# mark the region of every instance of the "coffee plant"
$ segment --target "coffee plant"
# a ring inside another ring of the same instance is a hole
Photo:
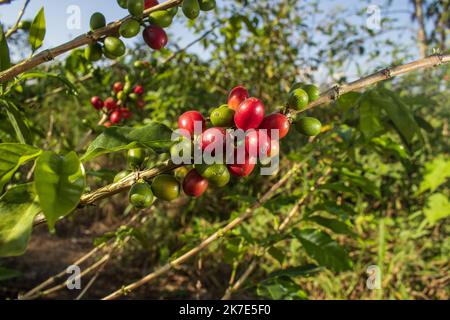
[[[15,25],[0,24],[0,283],[0,296],[13,299],[84,298],[146,298],[383,299],[448,299],[449,215],[448,101],[449,97],[448,3],[439,1],[405,1],[418,28],[413,44],[388,37],[390,32],[399,32],[398,20],[385,14],[379,33],[364,24],[347,22],[349,14],[365,18],[365,10],[355,13],[353,8],[338,8],[331,14],[317,1],[276,0],[246,1],[192,0],[116,0],[108,4],[123,12],[123,19],[108,22],[105,11],[91,14],[87,32],[55,48],[41,49],[46,35],[46,3],[30,21],[23,18],[29,2],[25,1]],[[57,261],[81,267],[82,290],[75,292],[65,288],[66,272]],[[179,34],[171,26],[176,23],[195,35],[195,40],[182,47]],[[31,271],[40,264],[53,266],[46,273]],[[68,240],[81,246],[73,255]],[[204,57],[191,51],[193,45],[205,52]],[[369,280],[377,289],[369,291]],[[60,249],[53,253],[53,241]]]

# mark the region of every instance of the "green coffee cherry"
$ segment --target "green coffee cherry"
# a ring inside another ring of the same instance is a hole
[[[130,168],[135,169],[141,167],[146,157],[146,153],[144,149],[140,148],[136,148],[128,150],[127,157],[127,162]]]
[[[200,10],[205,11],[209,11],[215,9],[216,5],[216,0],[199,0],[199,2]]]
[[[157,198],[168,201],[172,201],[178,197],[180,193],[180,185],[177,179],[171,175],[167,174],[161,174],[153,179],[151,186],[153,193]]]
[[[310,84],[309,85],[305,85],[301,88],[306,92],[307,92],[309,98],[309,102],[311,102],[316,100],[319,98],[320,94],[319,88],[317,86]]]
[[[125,101],[126,99],[126,94],[122,91],[121,91],[117,93],[117,99],[121,101]]]
[[[125,9],[127,9],[128,1],[129,0],[117,0],[118,5],[122,8]]]
[[[182,6],[182,10],[185,16],[189,19],[193,20],[197,18],[199,16],[200,12],[200,7],[198,1],[199,0],[184,0]]]
[[[96,61],[100,60],[102,57],[102,46],[98,43],[94,43],[89,45],[85,48],[85,53],[84,51],[85,57],[86,59],[93,62]]]
[[[298,88],[290,92],[288,100],[288,107],[294,109],[298,110],[302,110],[308,105],[309,99],[307,92],[302,89]]]
[[[123,91],[127,94],[129,94],[131,92],[132,88],[131,82],[135,82],[133,81],[129,81],[131,80],[127,77],[126,76],[125,81],[126,81],[124,85]]]
[[[230,180],[230,174],[226,165],[222,164],[213,164],[209,165],[205,164],[195,165],[195,168],[199,174],[215,187],[222,187],[226,185]]]
[[[178,12],[178,8],[180,7],[176,6],[168,9],[167,10],[171,15],[173,18]]]
[[[113,180],[113,183],[115,183],[121,180],[130,174],[132,172],[129,170],[123,170],[116,174]]]
[[[234,110],[228,107],[228,105],[223,105],[213,110],[210,116],[210,118],[211,122],[214,127],[230,127],[233,125],[235,112]]]
[[[106,21],[105,17],[102,13],[98,12],[96,12],[91,16],[90,21],[90,27],[92,31],[106,26]]]
[[[140,18],[141,17],[142,17],[144,9],[144,0],[128,0],[127,7],[129,12],[132,16]]]
[[[158,10],[160,11],[156,11],[149,14],[149,19],[151,23],[160,27],[165,28],[170,26],[172,22],[173,18],[172,14],[169,11],[165,10]]]
[[[104,42],[104,46],[105,52],[114,57],[119,57],[125,54],[126,48],[124,43],[119,39],[115,37],[110,36],[105,38]]]
[[[149,184],[145,182],[136,182],[131,188],[129,192],[129,202],[136,208],[140,209],[147,208],[151,206],[154,200],[154,197],[151,188]]]
[[[295,127],[298,132],[307,136],[315,136],[319,134],[322,126],[320,121],[318,119],[311,117],[301,117],[294,122]]]
[[[133,19],[132,19],[123,23],[120,27],[119,31],[120,35],[124,37],[125,38],[132,38],[136,36],[140,31],[140,23],[137,21]]]

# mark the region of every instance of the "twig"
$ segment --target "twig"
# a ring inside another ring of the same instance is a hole
[[[224,236],[229,231],[233,229],[249,218],[253,216],[254,211],[261,206],[274,195],[281,186],[299,169],[299,164],[296,164],[276,183],[257,201],[240,216],[233,220],[224,227],[218,230],[211,235],[194,248],[189,251],[178,258],[168,263],[162,267],[147,275],[139,280],[124,287],[103,298],[105,300],[111,300],[116,299],[132,291],[168,272],[173,268],[183,263],[192,257],[193,257],[205,249],[216,240]]]
[[[311,103],[304,109],[300,111],[290,110],[290,114],[294,114],[305,111],[326,103],[337,100],[340,95],[353,91],[357,91],[370,86],[378,82],[390,79],[393,77],[410,72],[421,69],[429,68],[450,62],[450,54],[443,55],[433,55],[405,64],[396,67],[388,68],[379,71],[350,83],[339,86],[335,86],[323,92],[317,100]]]
[[[28,59],[25,60],[0,73],[0,83],[8,81],[26,71],[52,60],[56,57],[62,54],[77,48],[97,41],[103,37],[113,33],[118,30],[123,23],[133,18],[129,15],[122,19],[111,23],[104,27],[94,31],[81,35],[76,38],[57,47],[45,50]],[[171,8],[180,4],[183,0],[170,0],[150,8],[144,11],[144,16],[147,16],[149,13],[164,9]]]
[[[23,6],[19,12],[18,18],[17,19],[13,27],[6,32],[5,37],[8,38],[14,33],[18,30],[19,25],[26,10],[29,4],[30,0],[26,0]]]

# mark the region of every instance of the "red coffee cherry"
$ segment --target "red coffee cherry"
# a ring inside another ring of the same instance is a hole
[[[113,110],[117,109],[117,103],[114,98],[110,97],[106,99],[104,103],[105,107],[109,110]]]
[[[200,112],[196,111],[189,111],[184,113],[179,117],[178,122],[178,126],[180,129],[184,129],[188,131],[190,133],[191,137],[194,135],[194,126],[195,122],[201,122],[202,132],[206,127],[206,122],[204,118]]]
[[[279,131],[279,139],[281,139],[287,135],[289,131],[290,127],[290,123],[289,122],[288,117],[280,113],[274,113],[265,117],[259,127],[259,129],[266,129],[267,131],[268,136],[271,137],[271,132],[270,130],[274,129],[278,129]]]
[[[237,86],[230,91],[228,98],[228,103],[227,103],[230,108],[234,110],[237,110],[240,104],[248,98],[249,98],[249,94],[246,88],[242,86]]]
[[[143,86],[139,85],[137,85],[133,90],[134,93],[138,95],[142,95],[144,93],[144,89]]]
[[[258,99],[252,97],[247,99],[241,103],[236,111],[234,119],[237,127],[245,131],[249,129],[257,129],[263,120],[265,112],[264,109],[264,104]]]
[[[237,163],[237,155],[235,154],[234,164],[229,164],[227,165],[229,170],[232,175],[239,177],[243,177],[247,176],[251,174],[255,167],[255,161],[250,161],[250,157],[247,155],[245,156],[244,163],[240,164]]]
[[[111,123],[116,124],[120,122],[122,118],[122,115],[120,111],[116,110],[117,111],[112,112],[110,116],[110,119]]]
[[[210,128],[204,131],[201,136],[200,145],[201,149],[204,150],[207,146],[212,145],[216,148],[220,148],[224,146],[225,145],[226,137],[226,130],[223,128],[214,127],[216,128]]]
[[[250,158],[254,158],[258,157],[260,153],[265,156],[269,156],[271,151],[271,141],[267,134],[263,131],[257,130],[253,130],[246,134],[245,141],[245,149],[247,153]]]
[[[145,10],[155,6],[159,4],[158,0],[145,0],[144,8]]]
[[[119,108],[121,109],[119,110],[121,115],[121,118],[125,119],[129,119],[132,115],[132,113],[128,108],[124,107],[123,108]]]
[[[113,85],[113,90],[116,94],[122,91],[123,91],[124,86],[122,82],[115,82]]]
[[[103,108],[104,104],[103,100],[99,97],[97,96],[95,96],[91,98],[91,103],[94,107],[95,109],[99,110]]]
[[[107,128],[108,128],[113,125],[112,124],[112,123],[108,121],[104,123],[103,126]]]
[[[160,27],[158,26],[153,25],[145,28],[143,32],[143,36],[144,40],[148,46],[152,48],[152,49],[159,50],[166,46],[168,39],[166,32]]]
[[[198,197],[200,196],[207,190],[208,186],[208,180],[204,178],[194,169],[191,169],[184,179],[183,184],[183,189],[186,195],[194,197]]]

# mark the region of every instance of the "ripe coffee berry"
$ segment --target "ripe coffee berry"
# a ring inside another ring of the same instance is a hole
[[[263,120],[265,112],[264,109],[264,104],[259,99],[255,98],[249,98],[242,102],[236,111],[234,118],[237,128],[241,129],[245,131],[249,129],[257,129]]]
[[[123,107],[125,108],[120,108],[120,111],[119,109],[122,118],[124,119],[128,119],[132,116],[132,112],[127,108]]]
[[[245,141],[245,148],[247,155],[251,158],[255,158],[260,155],[264,156],[266,157],[270,155],[271,144],[270,139],[264,131],[257,130],[253,130],[246,134]]]
[[[120,122],[122,118],[121,112],[116,110],[117,111],[112,112],[110,116],[110,119],[111,123],[116,124]]]
[[[189,111],[184,113],[179,117],[178,122],[178,126],[180,129],[184,129],[188,131],[192,137],[194,133],[194,126],[197,121],[201,125],[201,129],[202,133],[203,131],[206,127],[206,123],[204,118],[200,112],[196,111]]]
[[[204,178],[194,169],[193,169],[189,171],[189,172],[185,177],[183,183],[183,189],[186,195],[194,197],[198,197],[200,196],[207,190],[208,186],[208,180]]]
[[[108,110],[115,110],[117,107],[117,103],[114,98],[110,97],[105,100],[104,105]]]
[[[227,103],[230,108],[234,110],[237,110],[240,104],[248,98],[249,98],[249,94],[247,90],[247,89],[242,86],[237,86],[230,91],[228,98],[228,103]]]
[[[124,87],[123,83],[121,82],[115,82],[113,85],[113,90],[116,94],[122,91]]]
[[[267,131],[268,136],[271,137],[271,130],[274,129],[280,130],[278,132],[279,135],[279,139],[281,139],[287,135],[289,131],[290,127],[290,123],[289,122],[288,117],[280,113],[274,113],[265,117],[259,127],[259,129],[266,129]]]
[[[134,93],[138,95],[142,95],[144,93],[144,89],[143,86],[139,85],[137,85],[133,90]]]
[[[97,96],[95,96],[91,98],[91,103],[94,107],[95,109],[99,110],[103,108],[104,104],[103,100],[99,97]]]
[[[166,46],[167,42],[168,42],[168,38],[166,33],[161,27],[152,25],[154,26],[149,26],[145,28],[143,32],[143,36],[144,40],[148,46],[152,48],[152,49],[159,50]]]
[[[144,6],[145,10],[150,8],[159,4],[158,0],[145,0],[145,2]]]
[[[108,121],[104,123],[103,126],[107,128],[111,127],[112,125],[112,123]]]
[[[201,138],[200,145],[202,150],[206,150],[204,149],[209,146],[214,146],[211,148],[218,149],[222,148],[225,144],[226,138],[226,130],[222,128],[209,128],[202,133]]]
[[[234,161],[234,164],[230,164],[228,165],[228,169],[232,175],[239,177],[244,177],[250,175],[253,170],[254,170],[255,166],[255,161],[250,161],[250,157],[246,154],[244,161],[245,162],[241,164],[236,160],[238,160],[236,155]]]

